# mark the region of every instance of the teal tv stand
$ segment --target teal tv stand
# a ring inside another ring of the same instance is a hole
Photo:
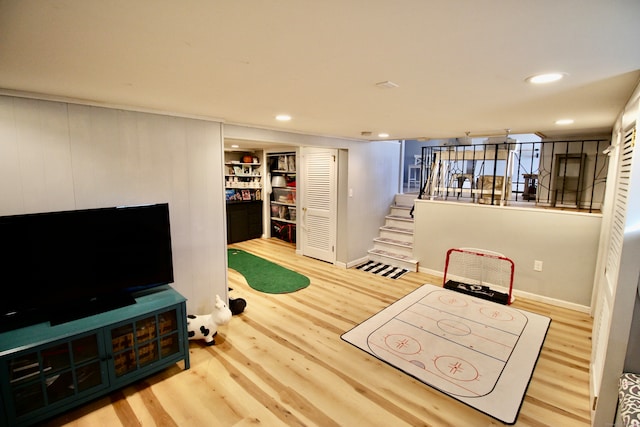
[[[0,407],[0,426],[27,426],[65,411],[136,381],[183,360],[185,369],[189,369],[189,353],[186,320],[185,298],[168,285],[134,293],[135,304],[54,326],[48,322],[0,333],[0,392],[2,403]]]

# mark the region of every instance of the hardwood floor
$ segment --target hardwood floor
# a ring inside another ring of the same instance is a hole
[[[48,426],[254,426],[493,426],[501,423],[421,383],[342,341],[340,335],[424,283],[440,284],[441,279],[421,273],[411,273],[396,281],[353,269],[345,270],[323,262],[297,255],[292,246],[276,239],[258,239],[232,245],[307,275],[312,280],[309,287],[294,293],[277,295],[260,293],[250,288],[239,273],[229,270],[230,296],[246,298],[247,310],[219,329],[216,346],[206,347],[200,342],[190,342],[191,369],[183,372],[181,364],[50,421]],[[552,322],[517,422],[516,426],[590,426],[589,395],[589,364],[592,322],[587,314],[519,299],[512,306],[551,317]]]

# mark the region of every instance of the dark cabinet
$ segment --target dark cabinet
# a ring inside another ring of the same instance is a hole
[[[249,202],[227,203],[226,207],[227,215],[227,243],[234,243],[261,237],[263,231],[262,218],[262,201]]]

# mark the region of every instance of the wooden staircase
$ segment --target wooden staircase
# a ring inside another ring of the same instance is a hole
[[[390,208],[390,214],[385,217],[385,225],[380,228],[379,236],[373,240],[375,246],[367,252],[370,260],[406,269],[414,272],[418,271],[418,261],[413,258],[414,219],[409,215],[416,195],[399,195],[395,197],[394,203]]]

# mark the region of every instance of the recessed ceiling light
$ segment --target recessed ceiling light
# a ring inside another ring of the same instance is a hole
[[[386,138],[390,136],[389,135],[388,133],[380,133],[379,132],[378,137],[382,138]]]
[[[385,81],[377,83],[376,82],[376,86],[377,86],[380,88],[384,88],[391,89],[399,87],[399,85],[391,81]]]
[[[289,121],[293,118],[290,115],[286,114],[280,114],[276,116],[276,120],[281,121]]]
[[[567,73],[557,72],[549,73],[540,74],[528,77],[525,81],[535,84],[542,84],[554,82],[559,80],[565,77]]]
[[[239,145],[235,144],[231,145],[231,148],[239,148]]]
[[[575,123],[573,119],[560,119],[555,122],[556,125],[567,125]]]

